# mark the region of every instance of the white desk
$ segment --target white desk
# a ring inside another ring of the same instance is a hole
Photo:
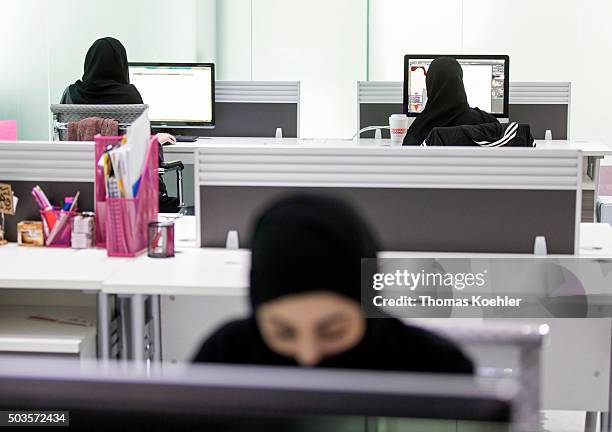
[[[381,146],[381,142],[374,139],[358,139],[354,140],[344,139],[309,139],[287,138],[278,139],[274,138],[247,138],[225,137],[216,137],[214,138],[202,138],[194,143],[178,143],[174,145],[164,147],[164,153],[171,159],[181,159],[184,163],[193,164],[193,155],[196,149],[205,147],[228,146],[262,146],[287,145],[319,147],[340,147],[361,146],[366,147]],[[560,149],[581,150],[585,157],[603,158],[612,155],[612,148],[603,142],[578,140],[574,141],[563,140],[543,141],[537,141],[537,147],[545,149]],[[383,144],[388,146],[390,140],[382,140]]]
[[[98,314],[97,325],[99,340],[99,353],[101,358],[108,358],[110,354],[110,330],[111,324],[109,298],[102,291],[103,284],[119,264],[121,260],[108,258],[105,250],[83,250],[44,248],[34,248],[18,247],[15,243],[0,247],[0,288],[13,289],[19,289],[88,291],[98,294]]]
[[[11,306],[0,306],[0,352],[11,353],[31,353],[46,355],[68,355],[83,358],[92,359],[96,357],[96,331],[94,326],[96,314],[94,308],[73,307]],[[32,319],[33,316],[44,317],[54,319],[60,322],[54,322]],[[83,326],[61,323],[78,318]]]
[[[293,146],[303,148],[312,147],[316,148],[379,147],[383,144],[388,147],[390,140],[358,139],[354,140],[330,139],[308,139],[286,138],[282,139],[270,138],[231,138],[203,138],[194,143],[181,143],[163,148],[168,160],[179,160],[188,165],[194,165],[194,151],[199,148],[228,147],[242,146],[246,147],[273,146]],[[603,142],[579,140],[574,141],[562,140],[544,141],[546,140],[537,141],[537,148],[542,149],[575,150],[582,150],[585,160],[585,174],[583,180],[583,190],[593,194],[594,198],[592,203],[584,207],[589,209],[589,218],[592,210],[594,216],[598,197],[600,168],[603,158],[612,155],[612,148]],[[188,184],[186,190],[189,195],[191,188]]]

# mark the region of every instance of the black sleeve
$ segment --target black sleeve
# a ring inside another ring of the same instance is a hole
[[[249,336],[249,321],[234,321],[224,325],[218,329],[202,344],[192,362],[201,363],[224,363],[228,364],[241,363],[240,359],[242,351],[249,351],[248,342],[251,338]]]
[[[72,104],[72,101],[70,95],[70,87],[67,87],[64,92],[60,101],[60,104]]]
[[[224,356],[223,353],[223,345],[221,342],[221,337],[218,332],[213,335],[200,346],[199,350],[193,359],[193,363],[220,363]]]

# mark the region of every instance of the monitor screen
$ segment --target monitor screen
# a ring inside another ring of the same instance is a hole
[[[152,125],[159,127],[214,127],[215,87],[214,64],[178,64],[130,63],[130,79],[142,95],[145,104],[149,104],[149,115]]]
[[[494,56],[434,55],[407,55],[405,59],[404,102],[404,111],[409,116],[416,116],[424,109],[427,102],[426,77],[430,65],[434,59],[441,57],[452,57],[458,60],[463,70],[463,79],[470,107],[478,108],[499,117],[508,118],[509,94],[509,56]]]

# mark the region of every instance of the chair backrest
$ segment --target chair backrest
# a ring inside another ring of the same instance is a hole
[[[50,107],[53,116],[54,136],[54,140],[67,141],[67,123],[78,121],[88,118],[95,117],[118,120],[120,128],[128,126],[136,120],[148,107],[148,105],[137,104],[127,105],[77,105],[55,104]]]
[[[169,130],[170,133],[208,137],[274,137],[277,128],[282,128],[284,137],[291,138],[299,137],[300,129],[300,82],[217,81],[215,93],[215,114],[216,126],[212,129],[181,129]]]
[[[287,194],[306,193],[330,195],[348,201],[362,213],[380,239],[382,250],[391,251],[502,253],[533,253],[536,236],[545,236],[548,242],[548,252],[556,254],[577,254],[581,205],[582,167],[582,152],[523,148],[400,148],[328,145],[314,146],[211,146],[200,147],[196,155],[195,177],[196,199],[201,245],[208,247],[224,247],[228,231],[239,231],[242,246],[247,247],[253,218],[273,201]]]
[[[34,186],[39,185],[47,195],[52,204],[59,204],[65,197],[73,196],[80,190],[79,207],[82,211],[94,211],[94,147],[93,142],[70,143],[50,142],[18,142],[0,142],[0,182],[11,184],[14,195],[20,199],[15,217],[11,217],[11,222],[6,224],[8,241],[16,241],[17,236],[16,229],[17,222],[27,220],[40,220],[39,208],[31,197],[31,193]]]
[[[533,136],[537,139],[544,139],[546,130],[551,130],[554,139],[565,140],[570,136],[570,123],[571,83],[565,82],[553,82],[531,83],[516,82],[510,84],[510,121],[530,124]],[[366,82],[358,82],[358,123],[360,128],[371,126],[388,126],[388,119],[391,114],[403,112],[403,83],[389,81],[381,82],[370,81]],[[374,131],[361,135],[365,137],[374,138]],[[388,137],[388,131],[383,131],[383,136]]]

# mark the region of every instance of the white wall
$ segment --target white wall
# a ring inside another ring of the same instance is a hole
[[[252,79],[252,0],[218,0],[217,5],[216,25],[217,29],[217,79],[222,80],[232,80],[239,81]]]
[[[367,37],[367,2],[363,0],[311,0],[307,1],[287,0],[255,0],[253,14],[253,80],[290,80],[301,81],[301,137],[350,138],[357,130],[357,81],[366,79]]]
[[[371,3],[370,50],[370,80],[403,80],[403,54],[437,52],[474,54],[507,53],[511,58],[511,81],[572,81],[571,134],[573,139],[598,139],[612,143],[612,134],[607,125],[610,120],[608,105],[612,97],[612,86],[607,84],[612,63],[612,29],[609,25],[612,14],[612,2],[605,0],[588,1],[588,5],[578,0],[430,0],[426,2],[399,0],[376,0]]]
[[[457,53],[461,50],[462,23],[460,18],[462,10],[461,1],[455,0],[430,0],[424,1],[402,0],[373,0],[370,4],[370,68],[369,79],[379,81],[404,81],[403,68],[405,54]]]
[[[47,3],[39,0],[3,0],[1,10],[2,17],[0,29],[0,119],[18,120],[18,134],[20,139],[46,139],[49,130],[48,101],[48,54],[46,32],[47,34]]]

